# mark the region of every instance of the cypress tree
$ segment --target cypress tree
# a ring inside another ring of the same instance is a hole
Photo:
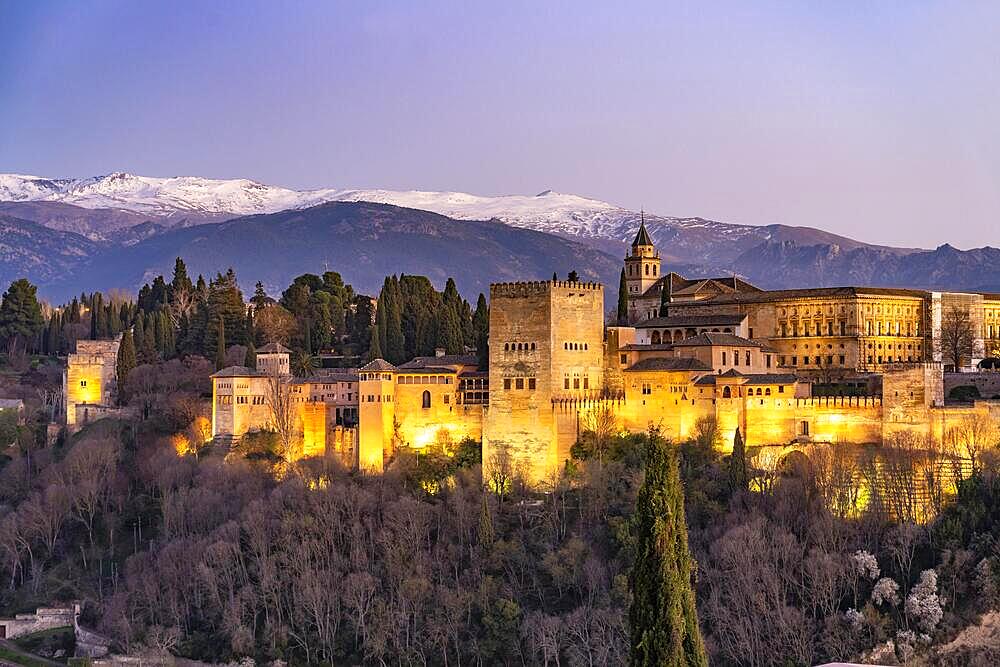
[[[489,348],[488,344],[489,330],[489,310],[486,299],[483,293],[479,293],[476,309],[473,318],[473,323],[475,334],[475,345],[477,350],[478,364],[479,370],[486,370],[488,366],[489,356]]]
[[[128,400],[127,387],[127,378],[130,371],[136,367],[136,352],[134,344],[132,332],[126,329],[123,333],[116,360],[116,373],[118,389],[118,395],[119,403],[124,404]]]
[[[624,327],[628,322],[628,301],[626,277],[624,267],[621,271],[618,295],[617,308],[617,324]]]
[[[729,480],[731,492],[734,493],[741,491],[746,491],[749,487],[749,470],[746,457],[745,445],[739,427],[735,431],[733,451],[729,459]]]
[[[132,330],[132,334],[135,348],[137,353],[137,357],[141,356],[142,349],[142,344],[145,339],[145,328],[146,324],[144,315],[142,311],[138,311],[135,317],[135,321]]]
[[[122,331],[122,323],[119,309],[115,307],[114,302],[108,304],[106,317],[108,325],[108,334],[111,336],[115,336]]]
[[[688,550],[683,493],[675,454],[654,430],[648,434],[645,478],[636,500],[636,510],[633,519],[637,542],[635,559],[630,575],[630,586],[633,598],[629,613],[630,639],[630,665],[646,667],[661,666],[682,667],[707,666],[707,659],[699,628],[691,579],[695,564]]]
[[[371,361],[382,357],[380,338],[378,330],[376,327],[371,327],[371,332],[367,360]]]
[[[448,307],[443,307],[438,321],[437,342],[437,346],[443,348],[447,354],[461,354],[464,350],[461,328],[457,315],[453,309]]]
[[[245,366],[252,369],[256,369],[257,365],[256,350],[252,340],[248,344],[244,364]]]
[[[669,275],[661,285],[660,294],[660,303],[658,315],[665,318],[668,314],[670,299],[670,292],[665,281],[669,279]]]
[[[156,360],[158,348],[156,342],[157,319],[155,313],[146,316],[143,334],[144,334],[141,343],[141,354],[142,358],[145,363],[150,363]]]
[[[220,317],[218,320],[216,336],[216,354],[215,356],[216,370],[222,370],[226,364],[226,345],[224,319]]]

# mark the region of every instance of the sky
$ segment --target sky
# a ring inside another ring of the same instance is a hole
[[[809,225],[869,242],[914,247],[1000,245],[1000,2],[876,2],[519,2],[182,2],[127,1],[0,3],[0,171],[55,177],[84,177],[122,170],[149,176],[243,177],[293,188],[319,187],[454,190],[488,195],[534,194],[551,188],[665,215],[700,216],[733,223]]]

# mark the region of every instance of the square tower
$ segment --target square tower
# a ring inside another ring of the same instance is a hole
[[[597,283],[547,281],[492,284],[490,290],[490,357],[489,366],[490,400],[485,419],[483,437],[484,473],[489,476],[491,466],[506,465],[521,469],[532,482],[545,481],[569,458],[568,446],[560,444],[555,408],[557,402],[595,398],[601,394],[604,381],[603,352],[603,286]]]

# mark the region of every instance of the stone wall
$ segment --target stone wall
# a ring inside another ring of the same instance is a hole
[[[65,608],[38,608],[34,614],[18,614],[12,619],[0,619],[0,637],[11,639],[41,631],[62,627],[73,627],[78,608],[73,607]]]
[[[959,373],[949,372],[944,374],[944,395],[948,396],[951,390],[960,386],[973,386],[977,388],[982,398],[988,398],[1000,397],[1000,371],[985,371],[974,373]]]

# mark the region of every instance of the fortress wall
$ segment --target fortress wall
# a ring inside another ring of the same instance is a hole
[[[977,388],[982,398],[993,398],[1000,395],[1000,372],[994,371],[973,373],[944,373],[944,393],[946,397],[953,388],[961,386],[973,386]]]
[[[450,378],[453,384],[399,384],[395,385],[395,406],[399,437],[404,444],[420,449],[440,439],[457,444],[462,438],[469,437],[479,441],[482,437],[482,405],[456,405],[457,393],[456,377],[452,376],[433,376]],[[423,408],[423,394],[429,392],[431,400],[429,408]]]

